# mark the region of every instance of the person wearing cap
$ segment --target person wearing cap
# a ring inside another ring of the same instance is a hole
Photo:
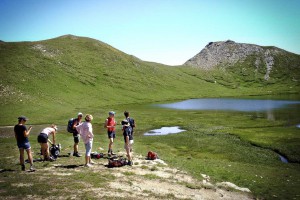
[[[112,148],[113,146],[114,139],[116,136],[115,131],[115,127],[117,123],[114,118],[115,114],[114,110],[109,112],[109,117],[105,120],[105,124],[104,127],[107,128],[107,132],[109,140],[108,153],[109,157],[110,155],[114,155]]]
[[[44,157],[44,160],[47,161],[53,161],[54,159],[50,157],[49,148],[48,142],[52,143],[54,146],[55,144],[55,135],[57,132],[57,126],[54,124],[53,123],[50,127],[44,128],[38,136],[37,139],[41,146],[41,152]],[[49,135],[52,135],[52,142],[51,141],[49,138]]]
[[[27,131],[25,124],[28,119],[24,116],[20,116],[18,119],[18,124],[14,126],[14,129],[15,137],[17,141],[17,145],[19,149],[20,155],[20,163],[22,171],[25,171],[24,152],[24,150],[26,150],[28,157],[28,158],[30,165],[30,171],[34,171],[35,170],[33,166],[33,161],[31,152],[31,148],[28,137],[32,128],[32,126],[29,127]]]
[[[94,163],[91,159],[91,153],[93,141],[94,133],[93,135],[93,130],[91,122],[93,120],[93,116],[89,114],[87,114],[85,118],[85,122],[82,123],[76,127],[76,129],[81,136],[85,145],[86,150],[85,159],[85,166],[87,167],[91,167],[91,164],[95,164]]]
[[[77,115],[77,118],[74,119],[72,128],[73,130],[74,144],[73,148],[74,146],[73,156],[80,157],[81,157],[81,156],[78,151],[78,146],[80,139],[78,131],[77,132],[76,126],[80,125],[82,120],[83,115],[80,111]]]

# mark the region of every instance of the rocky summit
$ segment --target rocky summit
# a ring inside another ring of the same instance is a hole
[[[247,57],[251,56],[255,56],[254,62],[252,63],[257,69],[260,65],[264,65],[266,69],[265,80],[268,80],[273,67],[275,63],[274,59],[277,55],[290,53],[276,47],[264,47],[252,44],[239,43],[229,40],[226,41],[216,42],[211,42],[206,45],[204,49],[203,49],[196,55],[185,63],[185,65],[195,66],[203,69],[210,70],[215,68],[219,66],[231,66],[239,62],[243,62]]]

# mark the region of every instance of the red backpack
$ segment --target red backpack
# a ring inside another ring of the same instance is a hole
[[[149,151],[147,155],[147,159],[149,160],[153,160],[158,159],[158,157],[157,153],[153,152],[154,151]]]

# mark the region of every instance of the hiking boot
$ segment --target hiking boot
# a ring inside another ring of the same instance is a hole
[[[92,164],[97,164],[95,162],[91,160],[89,164],[94,165]]]
[[[31,172],[36,171],[33,165],[32,166],[31,164],[30,169]]]
[[[45,159],[42,161],[46,162],[44,161],[48,161],[52,162],[56,160],[54,157],[50,156],[47,158],[43,158]]]
[[[25,165],[21,165],[21,170],[24,171],[25,171]]]
[[[133,165],[132,161],[128,161],[127,165],[132,166]]]
[[[86,164],[83,166],[88,167],[92,167],[92,165],[90,164]]]
[[[72,154],[74,155],[72,156],[81,157],[81,155],[77,152],[76,152]]]

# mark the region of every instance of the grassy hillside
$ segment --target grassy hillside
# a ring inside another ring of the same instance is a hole
[[[269,81],[264,80],[265,69],[262,65],[257,72],[253,64],[255,58],[251,57],[224,70],[224,66],[219,66],[215,70],[207,71],[188,66],[180,66],[174,67],[142,61],[135,57],[126,54],[108,45],[96,40],[68,35],[46,41],[11,43],[0,42],[0,125],[14,125],[19,115],[23,114],[30,118],[29,124],[44,124],[55,123],[60,125],[57,141],[63,144],[63,155],[72,152],[73,138],[61,125],[66,126],[67,120],[79,111],[93,114],[94,118],[93,123],[95,138],[93,150],[98,150],[99,145],[107,150],[107,136],[102,124],[109,110],[113,109],[117,112],[116,117],[118,121],[123,118],[123,110],[130,110],[137,123],[134,152],[143,156],[148,150],[154,150],[170,165],[187,172],[202,181],[201,173],[208,174],[214,182],[231,181],[239,186],[249,188],[255,196],[261,199],[293,199],[299,197],[298,189],[300,184],[299,162],[300,158],[299,145],[299,130],[294,123],[281,118],[274,121],[261,117],[257,117],[256,113],[203,111],[185,111],[171,110],[154,107],[148,107],[150,103],[190,98],[253,95],[288,93],[299,93],[299,70],[300,56],[288,53],[276,57],[274,69],[271,73]],[[14,185],[29,179],[27,174],[19,173],[18,152],[11,128],[1,129],[0,138],[0,168],[3,175],[0,181],[4,197],[16,197],[23,194],[32,195],[42,198],[47,195],[44,191],[50,188],[50,184],[41,187],[40,180],[50,173],[46,168],[51,168],[57,172],[56,164],[68,166],[83,163],[83,158],[62,158],[54,163],[42,162],[36,164],[37,172],[30,176],[31,190],[25,188],[16,195]],[[62,178],[54,174],[55,180],[60,180],[52,190],[57,197],[74,195],[65,191],[65,180],[76,183],[79,177],[90,177],[77,186],[80,191],[88,185],[102,189],[111,189],[109,185],[103,186],[84,171],[65,168],[73,175],[68,178]],[[163,126],[179,126],[188,131],[179,134],[145,138],[142,133]],[[30,136],[35,159],[40,148],[35,138],[42,126],[35,125]],[[115,146],[116,151],[123,151],[123,140],[119,126]],[[275,151],[285,155],[292,163],[282,163]],[[104,176],[104,184],[112,181]],[[84,154],[84,148],[81,142],[80,152]],[[114,175],[108,171],[109,177],[115,179]],[[99,173],[95,177],[99,179]],[[132,183],[129,179],[128,184]]]
[[[0,118],[0,125],[14,124],[16,116],[28,113],[36,120],[31,123],[43,123],[62,120],[80,110],[84,112],[92,112],[102,107],[113,109],[115,105],[122,104],[160,101],[211,96],[223,96],[257,94],[266,94],[271,88],[273,92],[292,92],[297,91],[294,86],[286,89],[286,82],[276,84],[276,86],[258,85],[260,91],[243,83],[245,79],[239,79],[230,73],[219,70],[212,72],[206,72],[195,68],[182,66],[174,67],[167,66],[156,63],[144,62],[133,56],[124,53],[102,42],[88,38],[67,35],[49,40],[34,42],[0,43],[0,68],[1,72],[0,79],[0,96],[2,116]]]

